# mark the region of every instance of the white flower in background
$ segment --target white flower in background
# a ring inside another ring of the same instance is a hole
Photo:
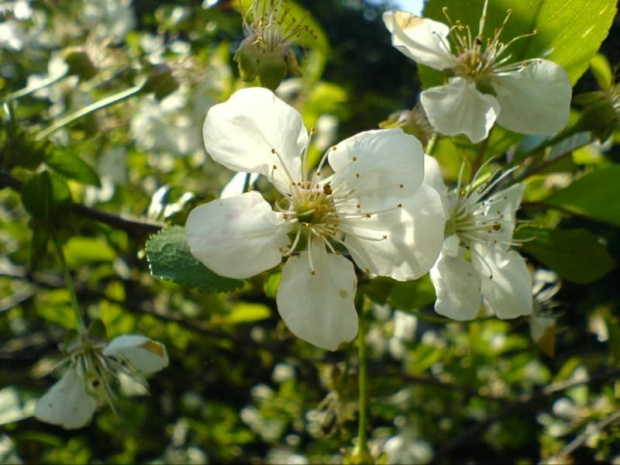
[[[451,136],[463,133],[474,143],[484,140],[495,122],[511,131],[534,135],[550,135],[562,129],[567,124],[571,97],[571,85],[564,69],[549,60],[535,59],[514,63],[509,63],[511,56],[505,52],[518,37],[504,44],[499,40],[504,25],[496,30],[492,38],[484,37],[484,26],[488,0],[484,6],[479,32],[476,36],[469,28],[458,23],[449,25],[401,11],[384,13],[383,18],[385,25],[392,34],[392,45],[417,63],[444,71],[449,75],[446,85],[431,88],[422,92],[421,101],[431,124],[440,133]]]
[[[405,428],[400,434],[392,436],[384,443],[383,450],[387,457],[386,464],[425,464],[431,461],[433,457],[433,450],[429,443],[420,438],[412,428]]]
[[[310,176],[305,161],[310,137],[300,114],[269,91],[262,88],[248,88],[236,92],[227,102],[215,106],[209,111],[203,128],[207,152],[217,161],[230,169],[266,175],[283,197],[275,203],[275,209],[256,191],[214,201],[194,209],[189,215],[186,227],[187,239],[191,253],[209,268],[222,276],[243,279],[275,267],[287,256],[277,296],[278,309],[287,326],[296,336],[322,348],[334,350],[342,343],[353,339],[357,332],[357,315],[354,305],[356,278],[353,264],[339,253],[346,248],[356,264],[365,272],[401,280],[415,279],[426,273],[434,262],[441,247],[445,220],[439,196],[434,189],[423,184],[424,162],[421,143],[397,129],[365,132],[345,140],[327,151],[314,175]],[[323,179],[323,166],[328,158],[334,174],[330,179]]]
[[[457,320],[470,320],[475,318],[482,302],[501,319],[513,318],[532,313],[532,287],[531,278],[524,260],[516,251],[510,249],[515,225],[515,214],[523,194],[523,186],[519,183],[491,195],[493,189],[509,172],[476,186],[476,176],[468,186],[461,187],[460,182],[455,190],[448,192],[443,184],[437,161],[427,156],[425,181],[437,189],[443,197],[448,219],[443,247],[437,262],[429,272],[437,294],[435,309],[438,313]]]
[[[140,149],[149,152],[160,152],[183,156],[190,156],[201,149],[200,133],[196,123],[191,113],[192,98],[201,98],[197,95],[190,96],[190,90],[187,86],[183,86],[160,101],[151,95],[141,99],[135,113],[130,122],[130,131]],[[205,102],[205,107],[211,106]]]
[[[83,10],[83,16],[92,27],[92,31],[97,38],[104,39],[114,38],[117,42],[124,39],[126,34],[134,29],[136,22],[132,4],[132,0],[107,0],[103,2],[99,0],[85,0]]]
[[[66,429],[78,429],[88,424],[98,407],[107,404],[114,407],[115,395],[112,389],[112,384],[123,377],[128,377],[146,388],[147,383],[142,375],[161,370],[168,366],[168,357],[165,347],[159,343],[140,335],[125,335],[114,338],[108,345],[85,338],[75,347],[69,350],[69,355],[62,363],[68,365],[59,381],[55,383],[45,395],[39,399],[36,405],[34,416],[41,421],[61,426]]]

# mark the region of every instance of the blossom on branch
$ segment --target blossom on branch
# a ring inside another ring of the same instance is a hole
[[[457,22],[449,25],[401,11],[383,13],[383,20],[392,37],[392,45],[417,63],[446,72],[447,79],[444,85],[430,88],[421,93],[421,101],[431,124],[439,133],[451,136],[463,133],[474,143],[480,142],[487,137],[492,126],[496,123],[515,132],[534,135],[551,135],[563,128],[568,121],[571,96],[571,85],[564,68],[543,58],[510,63],[511,55],[506,53],[510,45],[523,36],[515,38],[506,43],[500,42],[500,36],[510,15],[510,9],[502,26],[496,30],[492,38],[484,37],[484,27],[488,0],[484,6],[478,34],[473,34],[469,27]]]
[[[492,194],[493,188],[512,171],[507,171],[502,175],[493,177],[485,183],[476,183],[476,176],[468,186],[458,185],[455,190],[448,192],[442,181],[438,163],[432,157],[427,157],[425,182],[437,189],[442,196],[448,219],[446,225],[444,245],[437,261],[429,273],[437,294],[435,309],[438,313],[456,320],[470,320],[476,318],[482,302],[500,318],[507,319],[532,313],[532,286],[530,274],[523,258],[511,248],[516,220],[515,215],[523,194],[523,185],[516,184]]]
[[[186,226],[187,241],[192,254],[210,269],[223,276],[244,279],[274,267],[287,257],[277,295],[278,310],[289,329],[298,337],[322,348],[336,350],[341,343],[351,341],[357,334],[358,320],[354,304],[356,277],[353,265],[343,254],[347,252],[363,272],[404,281],[418,278],[427,272],[435,261],[441,247],[445,220],[439,195],[433,188],[424,184],[424,159],[422,147],[418,140],[399,129],[367,131],[356,135],[330,148],[323,157],[314,173],[310,173],[306,162],[309,135],[298,112],[266,89],[250,88],[238,91],[226,102],[210,109],[203,127],[206,150],[217,161],[232,170],[265,175],[282,196],[273,207],[256,191],[213,201],[191,211]],[[330,163],[334,175],[326,176],[325,161]]]
[[[164,345],[140,335],[123,335],[113,339],[109,344],[85,336],[79,337],[77,343],[68,348],[68,355],[60,364],[67,365],[61,378],[38,401],[35,408],[34,416],[41,421],[61,426],[66,429],[77,429],[87,425],[98,408],[106,404],[114,408],[115,396],[112,385],[124,377],[128,377],[146,390],[147,383],[143,375],[158,371],[168,366],[168,356]]]

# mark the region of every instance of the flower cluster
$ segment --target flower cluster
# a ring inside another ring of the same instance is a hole
[[[128,377],[146,390],[147,384],[143,375],[158,371],[168,366],[168,357],[165,347],[159,343],[140,335],[123,335],[115,338],[108,344],[84,334],[67,348],[68,356],[59,364],[64,367],[64,374],[37,403],[34,414],[37,419],[69,429],[77,429],[87,425],[98,408],[104,405],[109,405],[114,409],[115,395],[113,389],[114,383]]]
[[[447,72],[447,84],[422,91],[420,109],[393,117],[382,125],[387,129],[362,132],[329,148],[313,173],[306,164],[310,136],[298,112],[265,88],[240,89],[228,101],[210,108],[203,129],[205,148],[214,160],[252,181],[258,175],[266,176],[281,196],[272,206],[257,190],[224,197],[193,209],[187,220],[186,231],[190,252],[211,270],[223,276],[243,279],[273,268],[286,259],[276,299],[280,315],[293,334],[321,348],[334,350],[357,335],[357,315],[354,305],[357,278],[354,263],[362,273],[403,281],[417,279],[428,272],[437,294],[436,312],[456,320],[475,319],[483,303],[500,318],[513,318],[532,313],[532,281],[524,259],[512,248],[517,211],[525,188],[520,183],[498,190],[513,170],[491,174],[485,180],[481,169],[466,186],[461,175],[457,187],[449,192],[443,181],[438,162],[425,154],[419,141],[407,132],[429,139],[432,130],[451,136],[463,133],[473,142],[484,140],[495,122],[511,130],[534,135],[553,134],[567,123],[572,88],[563,68],[542,58],[512,64],[506,50],[518,37],[504,44],[499,40],[508,17],[490,39],[484,33],[488,0],[484,8],[477,36],[459,22],[448,25],[403,12],[386,12],[383,17],[395,47],[416,62]],[[269,46],[269,30],[282,25],[265,13],[254,29],[264,31],[251,41],[252,45]],[[279,11],[271,4],[271,16]]]

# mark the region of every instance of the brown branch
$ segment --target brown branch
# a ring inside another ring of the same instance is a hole
[[[249,337],[216,330],[199,321],[186,318],[177,313],[166,312],[153,308],[149,302],[143,302],[136,299],[119,300],[109,297],[102,291],[76,285],[76,291],[79,297],[86,299],[104,300],[121,306],[130,312],[136,314],[149,315],[163,321],[176,323],[187,329],[212,338],[229,340],[242,345],[251,345],[263,347],[276,348],[272,344],[255,341]],[[25,268],[14,266],[0,266],[0,276],[26,280],[32,284],[46,288],[60,288],[66,286],[62,277],[40,272],[28,273]],[[132,281],[132,285],[137,284]]]
[[[163,224],[125,217],[109,213],[105,211],[86,206],[82,204],[74,203],[70,207],[72,212],[79,216],[93,220],[107,225],[115,229],[118,229],[126,232],[130,235],[136,235],[153,234],[159,232],[164,226]],[[8,173],[0,171],[0,189],[7,187],[21,193],[23,187],[23,183],[9,175]]]
[[[459,393],[469,397],[474,397],[499,403],[508,404],[512,402],[510,398],[485,394],[480,393],[477,389],[466,386],[451,383],[439,380],[435,378],[411,375],[397,372],[392,372],[379,368],[371,368],[370,371],[372,375],[381,376],[393,376],[398,378],[405,382],[443,389]]]
[[[472,426],[442,447],[435,456],[432,463],[438,463],[445,458],[455,449],[462,444],[469,441],[474,441],[490,426],[496,422],[512,414],[515,410],[527,408],[539,401],[553,398],[557,395],[571,388],[583,385],[592,385],[620,377],[620,369],[617,368],[601,372],[584,379],[561,381],[550,385],[533,394],[523,396],[509,404],[494,414]]]

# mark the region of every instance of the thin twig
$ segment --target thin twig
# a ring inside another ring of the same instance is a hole
[[[553,463],[559,461],[561,461],[569,456],[576,450],[584,445],[590,437],[602,431],[616,422],[620,420],[620,410],[617,410],[608,417],[593,425],[589,424],[582,433],[575,438],[575,439],[565,446],[556,454],[547,461],[549,463]]]
[[[589,385],[620,377],[620,369],[616,368],[593,375],[587,378],[583,378],[576,380],[568,380],[554,383],[533,394],[523,396],[509,404],[494,414],[481,421],[469,428],[449,442],[441,449],[437,453],[433,459],[433,463],[438,463],[445,458],[455,449],[462,444],[470,441],[474,441],[481,436],[488,427],[507,416],[511,414],[516,410],[526,408],[539,401],[551,398],[571,388],[583,385]]]
[[[107,225],[115,229],[121,230],[132,236],[158,233],[164,226],[163,224],[115,215],[104,211],[76,203],[73,203],[70,207],[73,212],[79,216],[93,220]],[[21,192],[23,188],[23,183],[9,175],[8,173],[0,171],[0,188],[9,187],[17,192]]]
[[[167,312],[155,309],[150,303],[131,299],[122,300],[111,298],[102,291],[86,288],[76,283],[76,293],[82,299],[104,300],[122,307],[132,313],[152,316],[162,321],[176,323],[185,328],[205,336],[217,339],[225,339],[244,345],[251,344],[263,347],[273,347],[272,344],[254,341],[252,338],[216,330],[199,321],[188,319],[177,313]],[[9,267],[0,265],[0,276],[26,280],[35,285],[46,288],[57,288],[65,286],[64,280],[59,276],[37,272],[31,274],[27,272],[25,268],[13,266]]]

